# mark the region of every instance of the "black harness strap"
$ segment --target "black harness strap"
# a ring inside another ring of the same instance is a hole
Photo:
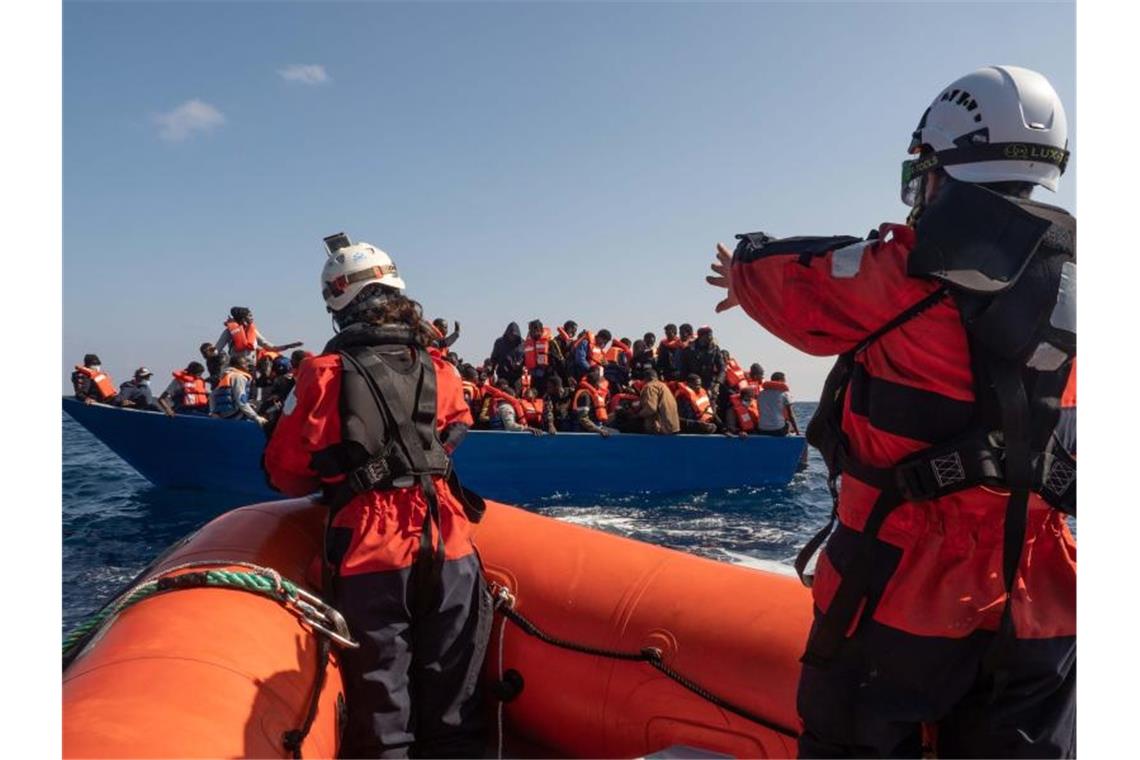
[[[434,401],[436,390],[434,374],[425,368],[426,350],[416,347],[417,368],[419,373],[415,396],[411,400],[392,379],[379,356],[373,351],[358,359],[345,352],[340,354],[353,364],[365,379],[374,399],[398,434],[395,439],[407,458],[422,489],[428,509],[421,536],[420,546],[416,564],[420,566],[427,565],[427,572],[417,567],[419,593],[416,598],[428,605],[439,588],[445,551],[438,497],[432,478],[433,469],[427,459],[424,448],[431,442],[423,441],[419,429],[424,422],[434,426]],[[389,401],[400,403],[402,414],[395,414]],[[376,366],[383,368],[380,372],[369,372],[368,368]]]
[[[326,680],[331,646],[329,639],[322,635],[317,635],[317,669],[315,681],[304,719],[300,727],[285,732],[282,737],[284,747],[294,759],[302,758],[301,748],[305,739],[311,730],[319,704],[319,699]]]
[[[826,429],[816,429],[814,424],[809,424],[808,437],[810,442],[821,450],[828,465],[829,473],[828,485],[832,498],[832,509],[829,522],[813,536],[797,556],[794,564],[797,574],[804,585],[811,586],[814,575],[806,573],[807,565],[829,536],[837,521],[838,499],[837,478],[851,458],[846,455],[846,440],[839,426],[844,395],[855,361],[855,357],[883,336],[921,314],[941,301],[948,294],[948,287],[942,286],[901,312],[864,338],[860,343],[840,356],[828,376],[820,406],[813,421],[818,420]],[[879,478],[871,474],[866,482],[873,484]]]

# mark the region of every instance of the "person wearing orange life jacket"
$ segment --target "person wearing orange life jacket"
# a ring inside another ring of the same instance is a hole
[[[252,311],[248,307],[235,306],[230,309],[230,317],[225,321],[223,330],[214,347],[218,353],[230,357],[243,354],[249,358],[251,367],[255,366],[259,349],[272,349],[276,348],[259,330],[254,322]]]
[[[631,376],[631,368],[633,352],[632,346],[622,340],[614,338],[608,347],[603,352],[604,377],[616,388],[623,387],[629,383]]]
[[[609,417],[606,405],[607,401],[607,393],[603,386],[602,367],[595,364],[579,381],[571,402],[572,417],[576,430],[586,432],[595,432],[606,438],[614,431],[607,427]]]
[[[791,407],[791,397],[784,372],[774,372],[770,381],[762,383],[762,388],[757,396],[757,404],[759,408],[759,418],[756,430],[757,434],[780,437],[788,435],[789,431],[799,436],[800,432]]]
[[[76,365],[71,377],[75,398],[86,404],[98,403],[115,404],[118,400],[118,392],[109,374],[102,369],[99,357],[94,354],[85,354],[83,365]]]
[[[203,378],[206,368],[199,362],[191,360],[183,370],[177,370],[172,373],[173,378],[159,397],[158,404],[167,415],[182,414],[193,414],[204,415],[209,413],[209,393]]]
[[[714,433],[717,428],[715,414],[712,407],[712,401],[707,391],[702,385],[700,375],[690,374],[687,378],[685,383],[679,383],[676,387],[675,395],[680,421],[682,433],[693,434],[705,434]]]
[[[575,378],[581,378],[593,367],[604,367],[605,361],[605,347],[612,336],[608,330],[602,329],[596,335],[587,330],[582,330],[572,345],[571,349],[572,357],[572,372]]]
[[[530,387],[525,390],[518,402],[523,411],[523,417],[520,421],[530,428],[540,432],[543,428],[545,405],[543,398],[539,397],[536,388]]]
[[[562,351],[558,341],[554,340],[550,330],[544,326],[540,320],[536,319],[528,323],[528,335],[523,344],[524,360],[524,366],[529,372],[531,379],[531,384],[536,388],[545,388],[545,378],[552,373],[557,373],[564,362]]]
[[[795,563],[800,576],[810,580],[816,615],[803,660],[797,703],[803,729],[799,741],[800,757],[850,756],[1067,757],[1075,754],[1076,670],[1076,545],[1065,516],[1076,514],[1075,406],[1062,406],[1076,357],[1076,220],[1065,210],[1029,199],[1036,185],[1055,190],[1069,158],[1066,112],[1051,83],[1037,72],[1014,66],[986,66],[941,89],[920,119],[903,166],[902,198],[911,211],[906,224],[881,224],[866,240],[848,236],[775,239],[761,233],[742,234],[734,255],[719,244],[709,283],[728,290],[717,312],[739,305],[767,330],[810,355],[839,355],[807,433],[823,456],[836,499],[831,523],[810,541]],[[808,563],[826,539],[813,576],[806,575]],[[934,747],[923,749],[923,734],[934,735]]]
[[[546,433],[551,435],[564,431],[571,431],[575,429],[575,416],[571,408],[574,390],[565,387],[560,376],[556,375],[551,375],[547,377],[545,392],[542,398],[543,406],[543,419],[540,427]]]
[[[477,369],[471,365],[465,364],[460,369],[464,399],[468,405],[472,413],[473,418],[477,416],[482,403],[483,392],[479,381]]]
[[[573,356],[572,349],[578,329],[577,323],[572,320],[567,320],[561,327],[557,328],[554,341],[558,346],[562,359],[556,370],[562,379],[564,385],[569,383],[573,377]]]
[[[495,429],[501,429],[511,431],[522,431],[527,429],[525,409],[519,398],[513,393],[513,389],[506,380],[500,379],[494,384],[489,384],[483,389],[492,411],[490,418],[490,428]]]
[[[427,351],[434,334],[423,318],[421,305],[403,295],[404,284],[388,254],[366,243],[353,244],[342,234],[325,239],[329,254],[321,275],[324,299],[338,329],[321,354],[301,363],[292,394],[266,447],[263,463],[273,486],[295,497],[321,489],[321,501],[330,511],[324,550],[332,604],[342,613],[359,648],[339,651],[347,708],[339,754],[343,757],[483,757],[484,736],[479,677],[491,627],[491,601],[472,539],[473,525],[482,514],[482,501],[458,484],[450,457],[472,423],[459,378],[447,362]]]
[[[731,436],[736,435],[743,437],[755,432],[760,414],[755,391],[751,385],[743,385],[739,393],[731,394],[729,398],[729,405],[725,421],[725,435]]]

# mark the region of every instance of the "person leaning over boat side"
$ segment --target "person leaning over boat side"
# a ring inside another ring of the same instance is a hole
[[[158,405],[167,415],[182,414],[209,414],[209,394],[202,376],[206,368],[199,362],[191,360],[183,370],[177,370],[172,373],[173,379],[159,396]]]
[[[145,367],[139,367],[135,372],[132,379],[121,384],[118,393],[120,404],[125,407],[155,411],[159,410],[150,387],[150,380],[154,374]]]
[[[939,92],[914,130],[903,172],[902,199],[911,209],[907,224],[882,224],[866,241],[854,237],[773,239],[761,233],[743,234],[733,256],[720,244],[709,282],[728,291],[717,312],[739,305],[766,329],[809,355],[839,355],[807,434],[828,463],[831,486],[842,472],[836,507],[839,524],[818,560],[811,588],[816,615],[803,660],[797,703],[803,726],[798,749],[803,757],[922,756],[923,723],[933,724],[938,757],[1067,757],[1075,754],[1076,614],[1076,545],[1065,518],[1076,513],[1075,427],[1075,398],[1067,395],[1076,353],[1076,221],[1067,211],[1028,199],[1036,184],[1054,191],[1068,161],[1066,115],[1056,91],[1043,75],[1023,68],[994,65],[971,72]],[[796,562],[800,576],[827,533],[826,527],[805,548]]]
[[[118,404],[118,394],[110,375],[102,369],[99,357],[94,354],[85,354],[83,365],[76,365],[71,376],[72,385],[75,398],[86,404],[98,403],[111,404]]]
[[[231,357],[229,364],[225,369],[218,384],[211,393],[209,399],[210,416],[234,420],[249,420],[254,422],[263,427],[267,422],[266,418],[258,414],[251,402],[251,392],[253,388],[253,379],[251,373],[251,360],[247,354],[238,354]]]
[[[638,403],[633,416],[641,420],[644,427],[643,432],[649,434],[670,435],[680,432],[681,426],[676,399],[668,387],[658,377],[656,370],[650,367],[644,370],[645,385],[641,389]]]
[[[774,372],[770,381],[763,383],[760,392],[756,397],[759,414],[756,430],[757,434],[779,437],[788,435],[789,431],[800,434],[791,406],[791,397],[784,372]]]
[[[483,715],[478,679],[490,631],[491,601],[471,538],[472,524],[481,515],[482,501],[459,486],[451,471],[451,455],[472,422],[457,372],[426,349],[435,334],[423,320],[421,306],[403,295],[404,283],[386,252],[365,243],[351,244],[343,234],[325,239],[330,254],[321,275],[323,297],[339,331],[320,355],[305,360],[298,369],[295,385],[266,448],[263,463],[273,487],[296,497],[320,489],[329,513],[325,558],[332,577],[327,591],[361,647],[340,652],[348,707],[340,757],[482,757]]]

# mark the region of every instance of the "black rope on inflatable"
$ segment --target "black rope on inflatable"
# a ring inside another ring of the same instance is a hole
[[[647,647],[637,652],[609,650],[578,643],[552,636],[539,629],[534,623],[506,604],[501,598],[496,600],[496,606],[499,612],[527,634],[555,647],[584,654],[624,661],[645,662],[686,689],[718,707],[759,725],[793,739],[798,738],[798,732],[760,716],[719,696],[664,663],[660,649]]]

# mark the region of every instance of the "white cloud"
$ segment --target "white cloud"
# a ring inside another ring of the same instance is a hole
[[[154,119],[158,126],[160,139],[172,142],[180,142],[199,132],[209,132],[225,123],[225,117],[216,107],[198,99],[190,99],[168,112],[157,114]]]
[[[316,64],[292,64],[278,70],[279,75],[286,81],[310,85],[316,85],[326,83],[331,80],[323,66]]]

